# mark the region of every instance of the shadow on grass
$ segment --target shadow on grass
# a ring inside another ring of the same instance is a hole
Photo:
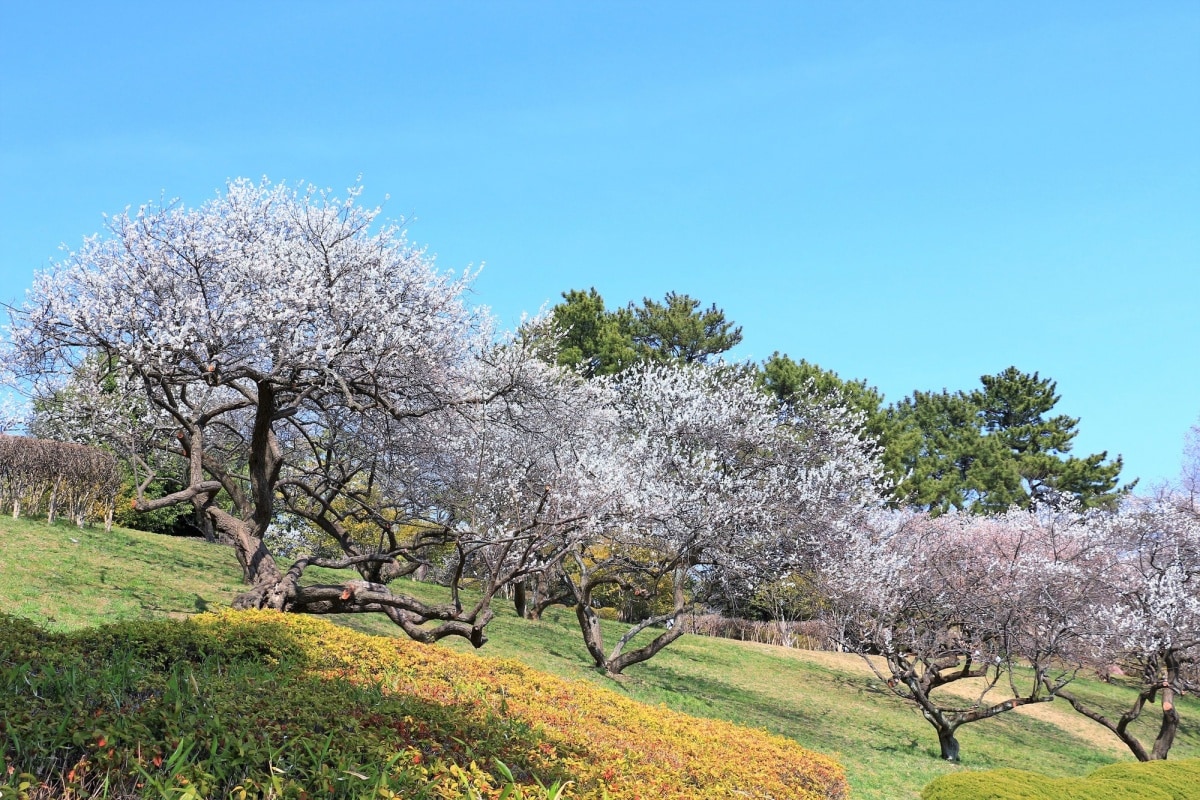
[[[227,796],[248,781],[267,787],[278,774],[298,787],[318,788],[323,796],[358,796],[373,781],[414,792],[425,779],[414,764],[479,765],[486,770],[500,758],[520,782],[532,783],[534,766],[529,754],[550,750],[569,758],[583,752],[519,719],[509,719],[471,703],[438,703],[327,673],[313,656],[314,640],[292,634],[285,625],[230,621],[200,626],[188,621],[123,622],[66,634],[51,633],[23,620],[0,616],[0,749],[13,772],[31,774],[50,787],[67,787],[88,781],[130,782],[140,774],[168,778],[177,773],[206,786],[207,796]],[[570,778],[559,765],[539,762],[536,777],[545,782]],[[111,765],[101,776],[95,765],[85,780],[82,764]],[[405,761],[388,763],[380,754],[407,754]]]

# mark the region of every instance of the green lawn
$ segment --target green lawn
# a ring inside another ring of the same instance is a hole
[[[592,669],[570,609],[552,609],[542,623],[518,619],[509,604],[499,603],[482,655],[517,659],[534,668],[569,678],[596,682],[640,701],[702,716],[720,718],[786,735],[815,750],[832,755],[847,767],[855,798],[914,798],[928,780],[954,770],[1008,767],[1033,770],[1052,776],[1080,776],[1103,764],[1132,759],[1113,738],[1060,702],[1024,709],[960,729],[963,765],[954,767],[938,760],[936,736],[919,714],[884,691],[855,655],[801,651],[686,635],[649,663],[630,668],[627,675],[613,681]],[[239,590],[239,571],[232,550],[218,546],[133,531],[90,529],[0,518],[0,610],[64,629],[122,619],[189,614],[227,604]],[[1184,720],[1172,758],[1200,757],[1200,704],[1188,697],[1180,705]],[[1107,700],[1114,710],[1129,690],[1092,681],[1078,681],[1073,687],[1078,694]],[[398,633],[385,618],[360,616],[343,621],[354,628],[383,636]],[[440,587],[408,582],[402,586],[427,599],[445,599]],[[1149,711],[1138,732],[1151,739],[1157,723]],[[452,640],[442,645],[470,652],[468,643]],[[620,625],[610,622],[605,636],[619,636]]]

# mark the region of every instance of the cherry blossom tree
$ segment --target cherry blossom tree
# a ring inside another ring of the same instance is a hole
[[[520,382],[487,402],[461,404],[445,413],[427,416],[420,427],[402,430],[387,426],[348,436],[338,449],[344,455],[336,461],[311,459],[279,483],[289,511],[324,532],[350,559],[361,559],[365,581],[350,587],[362,601],[396,578],[428,569],[439,571],[451,588],[454,613],[472,619],[477,631],[491,618],[490,602],[499,591],[543,570],[609,517],[620,496],[620,480],[611,467],[610,449],[603,435],[609,427],[600,390],[575,376],[530,359],[517,348],[500,357],[521,360],[526,371]],[[345,585],[300,587],[293,609],[319,613],[339,613]],[[403,609],[387,613],[415,639],[428,639],[419,614],[410,619]],[[459,589],[468,582],[475,591],[473,607],[464,611]],[[494,378],[496,363],[478,369],[480,378]],[[474,386],[479,395],[493,395],[498,387],[484,384]],[[371,557],[378,552],[396,556],[387,563]],[[374,531],[374,538],[364,539],[363,530]]]
[[[1180,717],[1176,701],[1184,693],[1200,690],[1200,559],[1200,519],[1192,508],[1191,496],[1169,496],[1130,504],[1118,514],[1094,520],[1095,533],[1105,544],[1105,559],[1097,566],[1103,577],[1104,593],[1096,598],[1093,616],[1102,623],[1076,654],[1078,662],[1106,670],[1117,664],[1131,678],[1136,691],[1129,705],[1117,715],[1098,705],[1068,691],[1057,692],[1077,711],[1113,732],[1140,761],[1166,759],[1179,728]],[[1147,747],[1131,727],[1149,705],[1158,704],[1161,716],[1153,744]]]
[[[935,518],[915,513],[880,513],[872,525],[854,531],[829,558],[824,574],[835,619],[884,685],[896,696],[915,705],[937,732],[942,758],[956,762],[959,757],[958,728],[1027,704],[1052,700],[1077,672],[1062,660],[1090,630],[1097,572],[1089,567],[1100,554],[1097,536],[1081,518],[1067,513],[1012,511],[992,519],[952,513]],[[973,679],[966,693],[947,691],[946,686]],[[1019,681],[1017,666],[1031,669],[1033,677]]]
[[[786,569],[785,556],[809,545],[817,519],[834,519],[839,509],[871,502],[875,466],[869,446],[831,421],[827,431],[781,418],[773,401],[758,389],[748,371],[722,366],[642,366],[596,382],[612,391],[616,431],[612,444],[625,485],[621,505],[596,534],[579,542],[556,564],[569,588],[584,641],[597,666],[612,675],[652,657],[684,633],[680,618],[720,577],[743,569],[746,563],[771,554],[775,572]],[[665,610],[650,614],[629,628],[610,648],[606,648],[594,601],[596,590],[612,585],[666,595]],[[658,631],[650,643],[626,650],[636,635],[652,628]]]
[[[23,427],[29,414],[28,408],[4,391],[4,384],[0,381],[0,434],[13,434]]]
[[[517,340],[496,342],[486,318],[462,302],[468,279],[442,272],[394,226],[377,225],[378,212],[357,205],[357,190],[341,201],[321,191],[236,180],[217,198],[192,211],[173,201],[111,218],[107,237],[95,237],[37,278],[24,306],[14,317],[5,365],[41,399],[67,402],[82,395],[62,391],[94,360],[119,377],[109,399],[115,406],[144,407],[145,414],[106,413],[95,434],[129,440],[131,451],[152,449],[160,458],[143,458],[144,475],[135,508],[142,511],[189,504],[231,543],[249,586],[235,605],[317,613],[384,612],[410,635],[428,641],[454,634],[482,644],[490,583],[480,604],[426,604],[391,589],[387,582],[422,565],[430,552],[455,552],[464,570],[494,546],[492,582],[510,579],[538,552],[529,533],[583,526],[581,511],[565,502],[564,478],[544,474],[563,443],[565,415],[539,405],[565,386]],[[527,478],[544,488],[513,487],[491,524],[477,505],[470,514],[467,485],[500,468],[496,448],[504,437],[525,437]],[[283,565],[263,540],[286,512],[301,518],[338,543],[339,558],[305,556]],[[333,586],[307,586],[300,580],[310,566],[354,568],[362,578]],[[172,457],[179,465],[181,489],[151,500],[141,492]],[[86,409],[77,403],[67,418],[87,420]],[[533,441],[550,442],[535,459]],[[373,526],[378,535],[364,538],[361,525]],[[359,524],[357,537],[347,534],[351,518]]]

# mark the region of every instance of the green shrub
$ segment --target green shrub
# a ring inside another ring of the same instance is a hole
[[[1134,762],[1113,764],[1098,769],[1089,776],[1088,781],[1118,781],[1127,786],[1133,784],[1153,787],[1175,800],[1192,800],[1200,796],[1200,758],[1174,761]]]
[[[964,772],[943,776],[932,782],[922,791],[921,800],[1051,800],[1058,800],[1062,796],[1054,790],[1055,780],[1038,774],[1012,769],[999,769],[979,772]]]
[[[119,653],[127,653],[158,668],[182,662],[200,664],[213,657],[229,662],[255,662],[274,665],[283,662],[303,663],[306,659],[305,650],[286,628],[235,621],[221,627],[201,626],[189,619],[181,622],[166,620],[150,620],[128,621],[73,632],[64,638],[65,646],[74,648],[91,659],[108,659]]]
[[[939,777],[926,786],[921,795],[921,800],[1192,800],[1200,795],[1200,758],[1182,761],[1134,762],[1115,764],[1100,768],[1085,778],[1052,778],[1031,772],[1009,769],[957,773]]]

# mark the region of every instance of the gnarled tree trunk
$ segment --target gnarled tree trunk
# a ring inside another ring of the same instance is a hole
[[[593,586],[583,579],[577,591],[576,613],[586,646],[597,667],[610,676],[618,675],[631,665],[647,661],[671,643],[683,635],[685,626],[679,624],[679,619],[686,609],[683,568],[677,568],[675,575],[672,611],[651,617],[633,626],[619,639],[610,652],[605,653],[599,617],[591,607],[591,597]],[[623,651],[625,646],[641,632],[655,625],[666,625],[666,629],[646,645],[627,652]]]

